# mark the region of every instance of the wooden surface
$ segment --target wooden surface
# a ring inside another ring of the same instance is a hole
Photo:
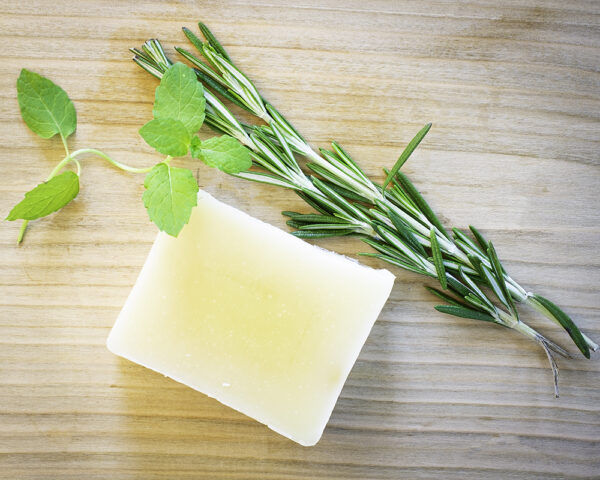
[[[230,53],[263,92],[315,146],[336,139],[378,180],[381,166],[391,165],[405,144],[426,121],[435,126],[405,168],[447,224],[463,228],[472,222],[494,241],[511,274],[527,288],[550,297],[565,308],[591,337],[600,338],[599,206],[600,4],[596,1],[380,1],[258,0],[251,2],[4,0],[0,7],[0,96],[0,214],[5,215],[27,189],[40,182],[63,156],[59,140],[39,140],[20,120],[14,84],[22,66],[42,73],[64,87],[76,104],[79,122],[71,147],[97,147],[128,163],[143,166],[158,160],[136,132],[150,117],[155,81],[132,63],[127,49],[157,35],[169,47],[187,44],[179,28],[201,19],[212,27]],[[123,173],[94,158],[84,159],[80,197],[61,213],[32,223],[22,247],[15,246],[18,224],[3,222],[0,231],[0,478],[5,479],[477,479],[533,479],[600,478],[600,363],[598,358],[561,361],[561,399],[554,399],[546,359],[538,347],[508,330],[437,314],[419,276],[396,270],[398,281],[350,376],[319,445],[305,449],[207,397],[107,352],[104,341],[139,271],[156,233],[141,204],[142,177]],[[283,228],[281,209],[306,209],[292,193],[227,177],[185,159],[179,163],[197,171],[201,185],[219,198]],[[318,244],[352,256],[361,248],[358,240],[320,240]],[[565,334],[527,310],[524,317],[566,346]]]

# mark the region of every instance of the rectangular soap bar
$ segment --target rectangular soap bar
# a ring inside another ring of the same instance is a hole
[[[345,381],[392,288],[394,277],[389,271],[372,269],[340,255],[316,247],[200,192],[197,205],[190,220],[176,239],[160,232],[108,339],[108,348],[114,353],[179,381],[267,425],[277,432],[305,446],[314,445],[320,438]]]

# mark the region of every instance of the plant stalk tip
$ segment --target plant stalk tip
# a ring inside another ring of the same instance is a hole
[[[25,232],[26,229],[29,222],[28,220],[24,220],[19,231],[17,239],[17,245],[21,244],[23,240]]]

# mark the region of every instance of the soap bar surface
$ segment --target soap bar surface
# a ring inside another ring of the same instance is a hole
[[[386,270],[371,269],[349,259],[314,246],[223,203],[201,191],[190,221],[176,239],[160,232],[108,339],[108,347],[112,352],[177,380],[267,425],[272,429],[303,445],[313,445],[319,440],[346,379],[364,343],[392,288],[394,276]]]

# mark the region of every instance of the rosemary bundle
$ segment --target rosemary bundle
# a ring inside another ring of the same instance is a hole
[[[470,226],[471,237],[454,227],[449,233],[411,181],[400,169],[429,131],[431,124],[425,125],[409,143],[391,169],[384,169],[385,180],[381,186],[370,180],[358,165],[338,143],[332,142],[331,149],[313,149],[277,109],[266,101],[246,75],[238,69],[222,46],[204,24],[199,23],[204,41],[185,27],[183,32],[204,60],[186,49],[175,47],[176,51],[194,67],[199,82],[203,84],[206,103],[206,123],[214,129],[238,139],[249,151],[252,158],[252,170],[232,174],[240,178],[292,189],[315,211],[311,213],[284,211],[288,225],[296,229],[293,234],[301,238],[317,238],[352,235],[358,236],[374,250],[358,254],[374,257],[401,268],[437,279],[442,289],[425,287],[446,303],[435,307],[438,311],[455,316],[498,324],[513,329],[539,344],[547,355],[553,374],[555,394],[558,397],[558,370],[553,354],[570,357],[568,352],[521,320],[517,304],[527,304],[564,329],[584,356],[590,359],[590,350],[597,351],[598,345],[582,333],[569,316],[548,299],[526,290],[509,275],[497,256],[494,246],[474,227]],[[158,40],[153,39],[146,42],[141,49],[133,48],[135,63],[160,79],[172,64]],[[245,109],[257,118],[257,123],[251,125],[238,120],[219,98]],[[296,157],[304,158],[307,172],[300,167]]]

